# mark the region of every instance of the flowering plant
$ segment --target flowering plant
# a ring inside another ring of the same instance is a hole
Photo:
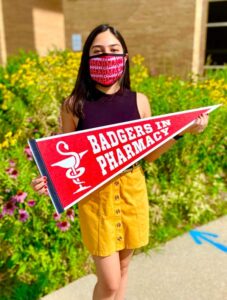
[[[19,289],[27,291],[23,299],[29,298],[29,292],[33,286],[38,298],[43,295],[83,275],[93,271],[93,265],[89,260],[88,252],[83,247],[79,226],[77,205],[60,215],[56,213],[49,198],[35,193],[30,187],[31,179],[37,176],[38,172],[27,144],[27,138],[37,138],[51,135],[60,132],[59,108],[62,101],[72,90],[78,70],[81,54],[68,51],[53,51],[44,57],[39,57],[36,53],[22,54],[11,58],[5,68],[0,68],[0,160],[1,164],[0,183],[0,291],[6,299],[16,299],[12,292]],[[227,70],[206,74],[206,78],[200,78],[196,84],[190,77],[186,80],[163,75],[151,76],[141,55],[132,58],[131,74],[132,88],[149,96],[153,115],[162,114],[220,103],[225,105],[210,116],[210,125],[200,138],[189,135],[154,163],[150,165],[143,163],[146,177],[150,204],[151,236],[148,248],[152,247],[158,242],[162,242],[180,233],[188,227],[206,222],[227,212],[227,207],[222,195],[226,195],[224,166],[226,162],[225,148],[226,138],[223,130],[226,122]],[[11,289],[5,289],[8,285]],[[34,300],[35,291],[32,295]]]

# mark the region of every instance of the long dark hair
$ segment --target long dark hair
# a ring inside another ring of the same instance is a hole
[[[90,76],[89,69],[89,51],[92,44],[96,36],[100,33],[104,32],[108,30],[118,39],[122,46],[124,53],[128,53],[127,47],[125,42],[121,34],[113,27],[107,24],[103,24],[98,26],[90,33],[85,42],[84,46],[77,78],[73,89],[70,95],[66,98],[64,102],[66,109],[70,111],[79,118],[83,118],[83,103],[85,99],[89,100],[92,99],[92,95],[95,89],[95,84],[92,80]],[[124,72],[121,79],[120,84],[121,89],[126,88],[130,89],[129,64],[129,59],[127,59]]]

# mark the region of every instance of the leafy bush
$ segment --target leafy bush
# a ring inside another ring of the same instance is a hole
[[[58,216],[54,211],[54,207],[48,198],[34,193],[30,186],[31,179],[37,176],[38,172],[27,145],[27,138],[37,138],[55,134],[60,131],[59,108],[62,101],[72,90],[77,75],[81,54],[68,51],[52,51],[45,57],[40,57],[35,53],[22,53],[9,59],[6,68],[0,68],[0,161],[2,171],[0,175],[0,283],[0,299],[31,299],[35,299],[94,270],[92,261],[82,243],[79,227],[77,205]],[[187,135],[153,164],[143,163],[147,180],[147,184],[150,203],[150,217],[151,223],[150,242],[144,251],[194,226],[211,220],[226,213],[227,205],[223,198],[226,194],[225,181],[226,156],[224,155],[226,141],[223,129],[226,123],[227,70],[210,72],[195,84],[190,77],[184,81],[180,78],[163,76],[151,77],[140,55],[132,57],[131,76],[133,89],[144,93],[149,97],[153,115],[164,114],[176,111],[220,103],[225,104],[210,115],[210,124],[204,133],[196,136]]]

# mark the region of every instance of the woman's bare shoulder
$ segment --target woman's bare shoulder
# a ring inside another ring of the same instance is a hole
[[[79,118],[75,116],[72,112],[70,108],[70,99],[68,98],[66,98],[63,102],[61,106],[61,122],[62,132],[65,133],[71,132],[76,130],[79,120]]]
[[[141,118],[146,118],[151,116],[151,110],[149,101],[147,96],[141,93],[138,92],[136,93],[137,97],[137,104],[138,108]]]

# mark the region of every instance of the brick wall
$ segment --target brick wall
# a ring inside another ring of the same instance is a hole
[[[84,42],[90,31],[96,26],[102,23],[108,23],[115,26],[121,32],[125,39],[129,49],[130,56],[139,53],[146,57],[146,64],[152,73],[158,73],[177,74],[183,77],[192,69],[201,72],[202,68],[205,49],[204,48],[206,35],[205,24],[206,14],[201,15],[204,21],[195,23],[195,10],[198,3],[202,11],[207,10],[207,4],[208,0],[177,0],[173,1],[165,0],[55,0],[28,0],[24,1],[16,0],[0,0],[2,5],[2,21],[3,26],[0,26],[0,63],[3,62],[4,56],[3,51],[8,55],[17,53],[20,48],[27,50],[36,50],[43,56],[48,50],[56,47],[62,49],[66,47],[71,48],[71,37],[72,33],[80,33]],[[197,25],[201,33],[196,29],[197,35],[193,34]],[[2,28],[4,28],[4,42],[2,38]]]
[[[145,56],[147,65],[152,72],[165,73],[171,74],[173,73],[185,76],[192,68],[193,47],[195,8],[196,0],[177,0],[173,1],[165,0],[117,0],[113,1],[107,0],[104,1],[100,0],[93,1],[85,0],[63,0],[63,5],[65,20],[66,46],[71,48],[71,33],[82,33],[83,42],[92,28],[102,23],[108,23],[115,26],[121,32],[125,39],[128,47],[130,56],[139,53]]]
[[[27,50],[36,50],[41,54],[45,54],[48,48],[50,49],[54,46],[61,48],[65,48],[64,26],[64,22],[62,8],[62,0],[28,0],[24,1],[16,0],[2,0],[2,10],[4,21],[6,47],[7,55],[16,54],[20,48]]]

